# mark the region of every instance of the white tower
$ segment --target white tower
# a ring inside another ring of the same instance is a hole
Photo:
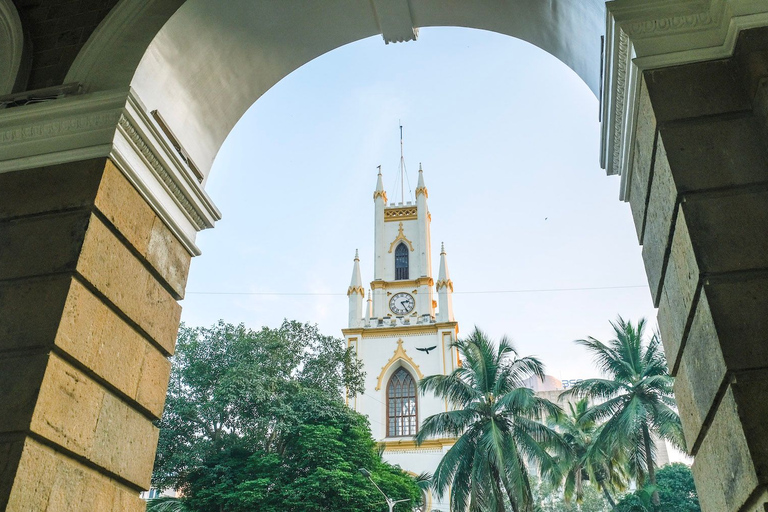
[[[428,194],[421,167],[414,201],[388,204],[380,169],[373,198],[375,206],[374,241],[374,276],[367,304],[363,307],[364,293],[357,254],[355,258],[351,283],[348,289],[349,301],[349,326],[342,331],[348,344],[363,363],[366,373],[365,394],[348,398],[348,405],[369,418],[374,437],[385,447],[384,458],[412,473],[433,472],[443,455],[454,443],[454,439],[431,439],[416,448],[413,437],[426,417],[447,410],[447,403],[432,396],[417,396],[415,384],[426,375],[451,373],[458,366],[458,354],[452,345],[458,333],[458,325],[454,318],[451,299],[453,287],[447,268],[445,251],[441,250],[440,269],[437,283],[433,281],[430,239],[430,215],[427,204]],[[448,510],[448,505],[428,496],[426,510]],[[433,298],[436,290],[440,307]]]

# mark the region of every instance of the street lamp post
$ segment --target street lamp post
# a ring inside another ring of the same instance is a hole
[[[384,496],[389,508],[389,512],[394,512],[394,506],[398,503],[403,502],[410,501],[410,499],[393,500],[386,495],[372,479],[370,473],[367,469],[363,468],[359,468],[360,473],[364,476],[367,477],[380,493]]]

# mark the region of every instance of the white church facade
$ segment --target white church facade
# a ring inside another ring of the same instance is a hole
[[[429,394],[423,396],[417,393],[417,383],[423,376],[450,373],[459,365],[457,351],[452,345],[458,335],[458,324],[454,318],[452,302],[453,285],[448,272],[445,250],[441,249],[438,279],[433,279],[430,231],[431,216],[427,204],[428,194],[421,167],[414,202],[388,203],[380,171],[374,196],[375,218],[374,275],[367,298],[361,275],[358,254],[355,258],[351,282],[347,292],[349,299],[349,324],[342,331],[347,344],[363,363],[366,374],[365,393],[346,398],[349,406],[369,418],[374,439],[384,446],[384,459],[413,474],[432,473],[443,456],[454,443],[455,439],[430,439],[417,447],[413,439],[425,418],[448,410],[448,403]],[[424,510],[448,510],[447,496],[441,501],[428,495]]]

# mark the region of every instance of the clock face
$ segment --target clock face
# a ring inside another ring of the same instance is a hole
[[[400,292],[392,296],[389,303],[390,310],[397,315],[404,315],[410,313],[414,309],[415,301],[412,295],[404,292]]]

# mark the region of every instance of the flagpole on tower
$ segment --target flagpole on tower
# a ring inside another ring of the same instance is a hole
[[[400,122],[400,140],[401,156],[400,165],[401,177],[400,175],[401,181],[401,203],[405,204],[404,195],[404,168],[405,164],[404,164],[403,141],[403,127]]]

